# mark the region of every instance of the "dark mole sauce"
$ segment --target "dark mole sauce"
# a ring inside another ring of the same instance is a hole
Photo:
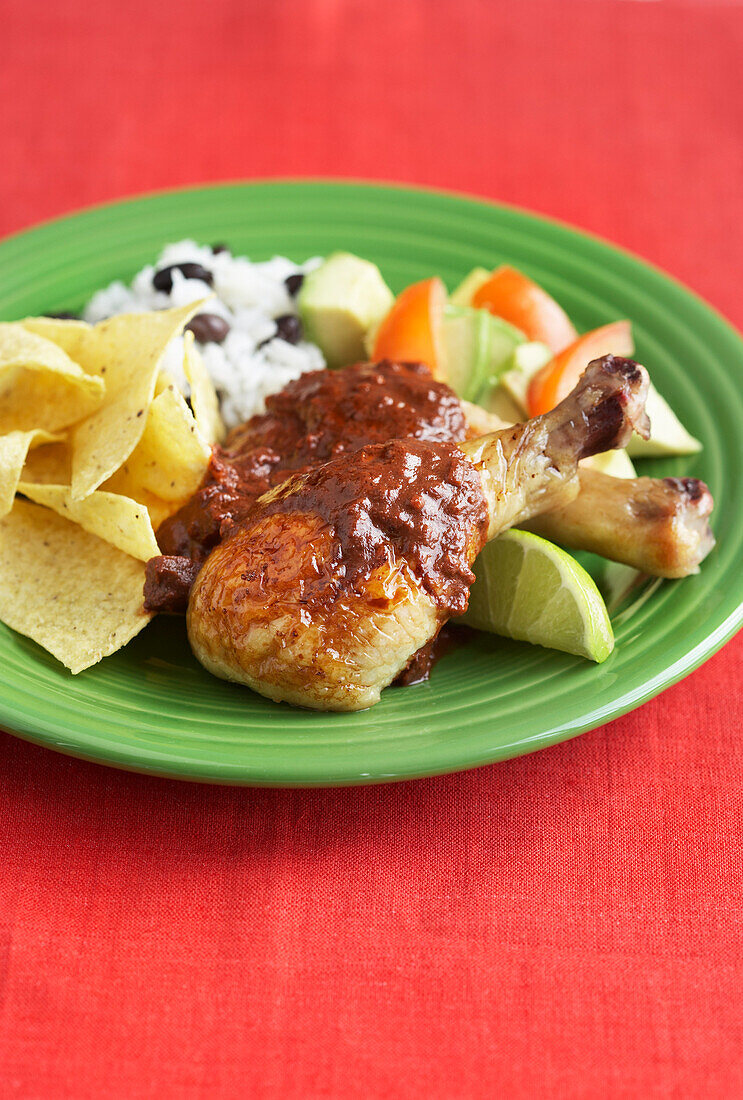
[[[422,364],[383,362],[376,364],[362,364],[335,371],[309,372],[266,400],[266,412],[232,431],[224,448],[215,447],[203,485],[191,499],[158,528],[157,539],[163,556],[148,561],[144,605],[151,611],[185,611],[191,586],[199,567],[214,547],[248,515],[257,498],[295,473],[303,472],[368,444],[403,437],[434,441],[463,440],[468,427],[457,397],[447,386],[434,380],[428,368]],[[178,565],[172,558],[187,559]]]
[[[335,459],[284,485],[270,501],[261,503],[261,515],[300,513],[318,517],[334,532],[334,563],[344,588],[355,587],[384,564],[404,560],[436,606],[449,615],[461,615],[467,608],[469,588],[475,579],[469,564],[484,542],[488,513],[479,475],[472,463],[455,444],[406,438],[365,446],[347,457]],[[310,579],[303,592],[307,603],[327,599],[327,580],[319,576],[316,595]]]
[[[412,656],[406,667],[396,678],[393,682],[393,686],[400,687],[406,687],[427,681],[430,677],[433,666],[443,657],[454,649],[472,639],[475,635],[475,631],[468,627],[462,626],[453,627],[445,623],[438,634]]]

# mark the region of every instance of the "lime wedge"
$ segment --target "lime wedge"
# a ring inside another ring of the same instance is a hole
[[[487,545],[477,558],[474,567],[476,580],[471,589],[468,612],[457,621],[485,631],[578,655],[602,663],[614,649],[614,636],[606,606],[591,576],[566,552],[539,536],[518,530],[507,532]]]

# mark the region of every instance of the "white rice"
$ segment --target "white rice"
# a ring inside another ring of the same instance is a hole
[[[156,263],[143,268],[128,286],[119,281],[96,293],[85,308],[84,317],[90,324],[119,313],[153,310],[184,305],[214,293],[203,311],[220,315],[231,327],[223,343],[197,344],[220,398],[222,415],[229,428],[265,410],[265,398],[308,371],[324,368],[325,362],[319,347],[304,340],[295,345],[276,337],[275,317],[297,313],[296,302],[288,292],[284,280],[292,274],[306,274],[322,261],[313,258],[300,266],[281,256],[259,264],[225,251],[214,254],[209,246],[202,246],[188,239],[165,246]],[[185,278],[179,270],[172,273],[173,286],[169,294],[155,290],[151,281],[157,269],[188,262],[199,263],[214,275],[212,288],[199,280]],[[183,342],[180,337],[169,344],[163,364],[186,395],[189,391],[182,368]]]

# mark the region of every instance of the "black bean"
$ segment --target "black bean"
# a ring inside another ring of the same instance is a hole
[[[43,315],[49,319],[68,320],[80,320],[80,315],[74,312],[68,311],[59,311],[57,312],[49,312]]]
[[[290,344],[297,344],[302,339],[303,333],[302,324],[300,318],[296,315],[290,313],[274,318],[277,329],[275,338],[279,338]]]
[[[229,251],[228,247],[225,243],[219,242],[211,245],[211,250],[214,255],[217,255],[224,252]]]
[[[303,284],[305,276],[300,272],[289,276],[284,280],[289,296],[296,297]]]
[[[229,324],[221,316],[211,313],[199,313],[185,326],[187,331],[191,331],[198,342],[203,344],[210,343],[221,344],[230,330]]]
[[[152,282],[155,289],[168,293],[172,290],[173,282],[172,273],[179,270],[186,279],[200,280],[210,286],[213,284],[213,273],[198,263],[186,262],[168,266],[155,272]]]

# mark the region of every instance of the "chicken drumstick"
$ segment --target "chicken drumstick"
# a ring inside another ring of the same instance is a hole
[[[578,462],[589,455],[626,444],[633,429],[647,433],[644,403],[648,382],[645,369],[630,361],[609,356],[591,363],[574,391],[555,410],[528,423],[458,446],[445,442],[406,439],[367,446],[293,478],[261,497],[242,524],[209,555],[192,589],[188,611],[188,634],[196,657],[215,675],[243,683],[271,699],[324,710],[351,711],[368,708],[448,618],[466,610],[473,561],[484,542],[509,527],[572,500],[578,492]]]
[[[708,521],[713,508],[713,498],[706,484],[695,478],[616,478],[584,465],[579,471],[580,491],[575,500],[552,511],[539,514],[523,525],[535,533],[573,549],[583,549],[631,566],[649,575],[671,578],[681,578],[698,572],[700,564],[715,545],[715,541]],[[483,434],[504,429],[504,423],[481,407],[462,401],[470,428]]]

